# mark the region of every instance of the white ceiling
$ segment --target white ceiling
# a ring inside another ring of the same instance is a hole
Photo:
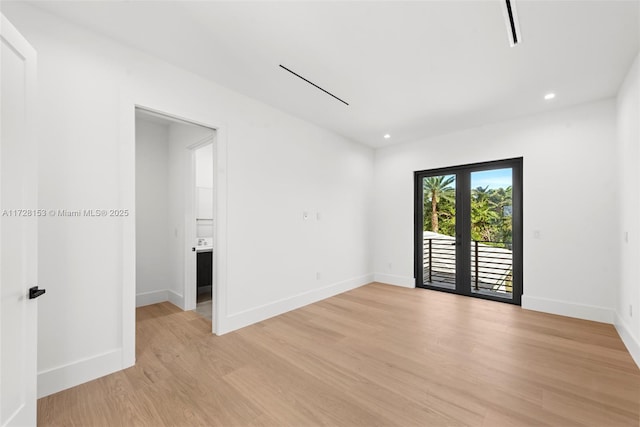
[[[377,147],[571,105],[615,95],[640,46],[640,0],[568,1],[515,0],[522,34],[522,44],[510,48],[500,0],[475,1],[334,1],[300,2],[143,1],[31,2],[57,15],[135,47],[216,82],[360,142]],[[349,102],[345,105],[278,67],[280,63]],[[552,91],[558,95],[552,102],[544,101],[543,94]],[[386,141],[382,136],[387,132],[393,136]]]

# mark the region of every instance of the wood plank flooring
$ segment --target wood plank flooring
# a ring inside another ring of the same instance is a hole
[[[617,334],[613,326],[523,310],[515,306],[419,289],[408,289],[378,284],[371,284],[223,336],[210,335],[210,322],[193,312],[183,312],[166,302],[137,310],[137,366],[38,400],[38,425],[43,426],[192,426],[305,426],[328,425],[351,426],[640,426],[640,373]]]

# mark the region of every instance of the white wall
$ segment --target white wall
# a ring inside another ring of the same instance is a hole
[[[214,224],[213,220],[214,216],[214,208],[213,204],[214,194],[214,183],[213,179],[214,173],[214,159],[213,144],[209,144],[195,149],[195,155],[196,191],[195,195],[196,199],[196,234],[198,238],[212,238],[214,231]]]
[[[69,24],[24,3],[2,3],[3,12],[38,50],[40,125],[39,205],[43,208],[135,208],[134,180],[134,102],[200,122],[220,125],[222,154],[216,182],[226,195],[218,236],[228,244],[219,247],[222,307],[218,315],[218,331],[225,332],[372,281],[368,235],[374,151],[170,65]],[[135,228],[131,218],[75,219],[45,219],[40,222],[39,253],[40,285],[47,288],[47,299],[39,302],[39,396],[43,396],[133,364],[135,289],[135,245],[129,245]],[[302,220],[303,211],[320,212],[320,220]]]
[[[621,272],[619,294],[616,307],[616,327],[638,365],[640,364],[640,265],[638,261],[640,257],[640,175],[639,171],[640,155],[640,54],[630,69],[617,97],[617,132],[618,139],[620,204],[616,218],[620,223],[620,235],[628,234],[628,238],[620,241],[620,254]]]
[[[213,188],[213,147],[212,143],[199,148],[195,151],[196,157],[196,187],[207,188]]]
[[[172,260],[169,249],[172,236],[170,231],[169,212],[169,124],[164,125],[137,118],[136,123],[136,269],[136,306],[142,306],[168,300],[168,291],[171,287],[171,268]]]
[[[616,224],[617,207],[615,137],[615,104],[612,99],[572,108],[462,131],[378,150],[375,163],[375,253],[374,267],[377,280],[413,287],[413,171],[523,156],[523,230],[524,234],[523,307],[612,323],[618,280],[618,244],[620,236]],[[540,240],[533,237],[533,230],[540,230]]]

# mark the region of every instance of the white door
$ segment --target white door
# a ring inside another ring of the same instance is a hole
[[[37,179],[37,171],[33,116],[36,64],[36,55],[34,50],[4,16],[0,14],[0,81],[0,302],[0,426],[36,426],[37,307],[35,299],[29,299],[29,289],[37,284]]]

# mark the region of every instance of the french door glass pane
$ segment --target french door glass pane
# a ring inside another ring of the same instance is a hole
[[[456,179],[456,175],[441,175],[422,178],[423,196],[423,283],[426,285],[452,289],[456,287]]]
[[[513,176],[511,168],[504,168],[471,172],[470,178],[471,182],[470,225],[471,233],[470,264],[471,292],[507,299],[513,299],[513,241],[512,237],[513,223],[513,201],[512,188]]]

